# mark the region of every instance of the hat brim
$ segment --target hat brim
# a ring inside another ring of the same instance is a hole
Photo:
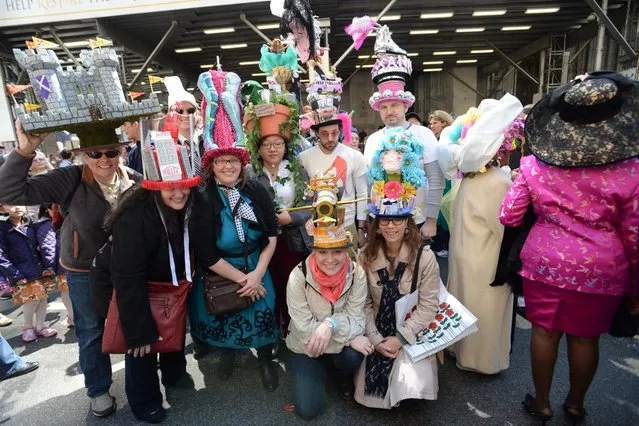
[[[338,246],[330,247],[321,246],[317,246],[313,243],[308,246],[309,249],[314,250],[332,250],[347,249],[353,247],[353,242],[346,243],[348,244]]]
[[[144,189],[156,191],[164,190],[185,189],[189,189],[195,187],[199,185],[201,181],[201,176],[194,176],[196,177],[174,181],[159,181],[143,180],[141,185]]]
[[[249,162],[249,154],[247,150],[243,148],[233,147],[228,148],[222,148],[212,149],[206,152],[202,159],[202,168],[208,168],[212,161],[219,156],[228,155],[236,157],[240,159],[242,166],[246,166]]]
[[[341,120],[337,118],[336,119],[328,120],[324,122],[311,125],[311,129],[314,130],[318,130],[319,128],[331,125],[342,125],[342,120]]]
[[[570,122],[563,120],[558,109],[551,106],[552,93],[547,95],[533,107],[527,118],[524,131],[527,146],[536,157],[547,164],[563,167],[594,167],[618,162],[639,156],[639,99],[639,82],[632,82],[633,87],[624,93],[619,111],[611,118],[596,122],[586,122],[578,120]]]
[[[369,99],[369,103],[372,109],[376,111],[379,111],[381,103],[391,101],[397,101],[402,102],[408,109],[414,104],[415,100],[414,96],[409,92],[402,92],[406,95],[401,96],[396,93],[393,93],[389,95],[386,95],[379,92],[375,92],[371,98]]]
[[[115,143],[113,144],[109,144],[101,145],[86,147],[82,147],[71,150],[70,152],[75,153],[90,152],[103,149],[118,148],[126,147],[127,143]]]

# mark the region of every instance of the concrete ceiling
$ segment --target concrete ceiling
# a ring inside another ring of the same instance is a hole
[[[24,48],[24,41],[34,35],[52,41],[51,30],[55,31],[65,43],[81,42],[97,35],[114,40],[114,46],[122,55],[126,71],[123,80],[129,84],[148,55],[163,36],[174,20],[178,22],[178,26],[150,67],[153,75],[180,75],[185,82],[185,87],[193,87],[203,65],[215,64],[218,55],[224,70],[237,72],[243,80],[251,79],[264,80],[257,65],[240,65],[240,62],[259,61],[259,48],[265,42],[240,20],[240,13],[244,12],[249,21],[257,25],[278,23],[278,18],[271,15],[268,1],[250,4],[124,16],[92,20],[73,21],[39,26],[10,27],[0,30],[0,50],[10,54],[10,48]],[[474,60],[469,66],[476,66],[480,69],[492,69],[501,58],[496,52],[475,54],[470,51],[492,49],[487,45],[486,39],[507,54],[524,51],[527,46],[552,33],[576,33],[594,25],[593,21],[588,19],[592,12],[584,0],[526,0],[522,1],[498,0],[473,1],[467,0],[398,0],[387,15],[394,19],[382,23],[389,25],[396,43],[412,54],[414,73],[422,73],[424,68],[462,66],[456,62]],[[380,0],[361,1],[311,0],[314,14],[330,21],[329,43],[333,62],[351,45],[351,39],[343,31],[353,17],[365,15],[376,16],[388,3]],[[374,60],[359,58],[373,53],[374,38],[370,37],[358,52],[354,51],[338,66],[338,75],[345,79],[361,65],[372,64]],[[422,13],[453,12],[452,18],[421,19]],[[545,14],[525,14],[528,8],[557,8],[558,12]],[[506,10],[506,14],[495,16],[472,16],[475,11],[489,11]],[[203,30],[233,27],[235,31],[221,34],[205,34]],[[611,0],[610,5],[611,11],[623,12],[626,2]],[[221,49],[222,44],[246,43],[248,47],[236,49]],[[503,26],[531,26],[530,30],[502,31]],[[437,34],[421,35],[409,34],[411,30],[438,30]],[[198,47],[202,51],[190,53],[176,53],[175,49]],[[278,28],[262,30],[270,39],[278,36]],[[132,90],[149,90],[148,80],[144,78],[145,85],[139,84]],[[456,55],[434,56],[436,51],[455,51]],[[470,28],[484,28],[481,32],[466,33],[458,31]],[[69,60],[63,50],[57,50],[61,60]],[[83,47],[70,47],[72,54],[77,55]],[[443,65],[422,65],[432,61],[443,61]],[[156,85],[155,90],[164,88]]]

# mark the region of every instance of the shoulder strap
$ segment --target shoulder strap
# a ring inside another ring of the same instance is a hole
[[[309,286],[308,285],[308,280],[306,279],[307,271],[306,263],[306,259],[304,259],[301,263],[301,268],[305,282],[305,287]]]
[[[410,293],[412,293],[416,291],[417,287],[417,282],[419,273],[419,269],[421,257],[422,254],[424,249],[428,244],[426,243],[422,243],[418,249],[416,258],[414,271],[413,273],[411,289]]]

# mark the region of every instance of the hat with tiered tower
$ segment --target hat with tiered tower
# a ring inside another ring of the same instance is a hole
[[[26,131],[35,132],[48,132],[65,130],[77,134],[80,140],[80,150],[91,150],[117,145],[119,141],[115,129],[125,121],[131,121],[160,112],[160,104],[153,93],[147,100],[127,102],[123,92],[118,73],[119,63],[117,54],[113,49],[100,47],[90,50],[83,50],[78,57],[84,67],[70,66],[63,70],[54,51],[47,49],[14,49],[14,55],[19,65],[26,70],[36,98],[40,105],[40,111],[28,112],[22,104],[17,106],[16,113]]]

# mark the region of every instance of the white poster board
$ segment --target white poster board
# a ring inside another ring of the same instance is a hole
[[[1,0],[0,5],[0,28],[3,27],[85,19],[91,19],[114,16],[166,11],[195,8],[251,3],[265,0],[56,0]]]

